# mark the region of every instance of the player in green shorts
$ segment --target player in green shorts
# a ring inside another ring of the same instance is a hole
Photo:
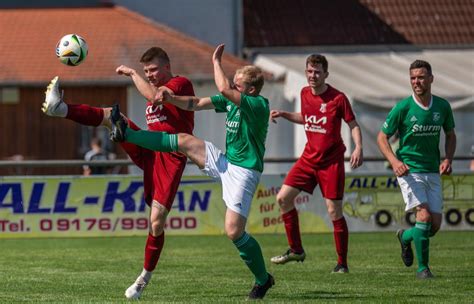
[[[223,199],[227,208],[225,218],[225,232],[237,248],[241,257],[255,277],[255,284],[249,295],[249,299],[260,299],[264,297],[268,289],[274,285],[274,279],[266,270],[261,248],[256,240],[244,231],[252,199],[257,187],[263,168],[263,159],[270,112],[268,100],[259,95],[264,83],[263,72],[255,66],[245,66],[236,71],[232,87],[224,74],[221,64],[224,45],[219,45],[213,55],[213,60],[215,81],[220,94],[212,97],[199,98],[191,96],[187,97],[172,95],[164,91],[156,96],[155,101],[159,103],[170,103],[180,108],[190,111],[213,109],[217,112],[226,112],[226,153],[221,152],[218,148],[211,143],[185,133],[169,134],[165,132],[135,131],[128,127],[126,122],[116,107],[112,111],[112,126],[111,139],[115,141],[126,141],[154,151],[171,152],[177,151],[183,153],[197,165],[206,174],[221,181],[222,185]]]
[[[409,67],[410,78],[413,94],[397,103],[388,115],[378,135],[377,141],[379,148],[390,164],[397,178],[406,206],[405,211],[416,209],[416,225],[408,230],[401,229],[397,231],[397,236],[402,248],[402,260],[407,267],[412,265],[414,257],[411,245],[412,240],[415,246],[418,265],[417,278],[426,279],[434,277],[428,266],[429,258],[429,238],[435,235],[440,228],[442,220],[442,201],[441,174],[450,174],[452,170],[452,162],[456,146],[455,123],[449,102],[437,96],[431,94],[431,86],[433,79],[431,67],[427,61],[415,60]],[[441,129],[445,132],[446,137],[445,150],[445,158],[441,163],[439,147]],[[399,138],[399,147],[395,155],[391,148],[388,139],[398,131]]]

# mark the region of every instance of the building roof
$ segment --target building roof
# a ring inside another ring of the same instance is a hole
[[[139,60],[144,51],[153,46],[159,46],[166,50],[171,60],[172,73],[195,79],[209,79],[213,77],[211,58],[214,47],[199,41],[119,6],[114,7],[82,8],[18,9],[0,9],[0,36],[2,40],[0,44],[0,85],[14,85],[23,84],[42,85],[56,75],[60,75],[64,82],[86,82],[99,84],[112,83],[126,83],[130,81],[127,77],[118,77],[115,72],[116,67],[122,64],[141,70]],[[86,59],[80,66],[72,67],[61,64],[56,57],[55,52],[56,44],[63,35],[71,33],[80,34],[88,43],[89,53]],[[230,75],[240,66],[249,63],[226,53],[222,61],[226,74]]]
[[[428,45],[457,45],[474,44],[474,8],[472,0],[334,0],[330,1],[296,0],[292,1],[282,0],[243,0],[244,6],[244,45],[249,48],[287,46],[346,45],[403,44]]]

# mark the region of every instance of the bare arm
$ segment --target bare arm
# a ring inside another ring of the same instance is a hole
[[[389,161],[396,176],[402,176],[407,174],[409,170],[409,167],[405,164],[399,160],[398,160],[391,147],[388,140],[389,138],[390,137],[381,131],[379,131],[377,139],[377,143],[380,150],[386,159]]]
[[[445,152],[445,158],[441,164],[440,165],[440,174],[445,174],[449,175],[452,171],[452,162],[454,155],[456,147],[456,143],[457,139],[456,136],[454,129],[446,133]]]
[[[351,156],[350,160],[351,168],[356,168],[362,165],[363,161],[363,160],[362,137],[360,127],[356,121],[357,120],[354,120],[348,123],[349,128],[350,126],[352,138],[354,142],[355,146],[355,148]]]
[[[198,111],[203,110],[214,109],[215,107],[211,101],[210,97],[201,98],[193,96],[178,96],[170,94],[167,89],[162,91],[158,93],[156,99],[160,103],[168,103],[172,104],[181,109],[189,111]]]
[[[304,122],[303,118],[300,112],[289,112],[277,110],[272,110],[270,113],[270,118],[272,122],[277,123],[276,118],[282,117],[283,118],[291,122],[299,124],[303,124]]]
[[[145,97],[145,99],[149,101],[153,101],[155,96],[157,92],[157,88],[153,86],[147,81],[140,76],[136,71],[136,70],[130,68],[124,65],[120,65],[116,70],[116,74],[123,75],[131,77],[131,78],[141,95]]]
[[[228,99],[236,105],[240,107],[241,99],[241,93],[237,90],[232,88],[229,81],[225,75],[222,66],[221,62],[222,56],[224,49],[225,44],[221,44],[216,47],[213,55],[212,60],[214,68],[214,79],[218,90],[224,97]]]

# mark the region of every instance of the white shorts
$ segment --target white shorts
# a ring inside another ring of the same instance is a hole
[[[441,179],[440,175],[437,173],[409,173],[408,175],[397,177],[398,183],[402,193],[406,206],[405,211],[410,210],[422,204],[428,204],[430,212],[437,213],[442,213],[443,202],[442,198]]]
[[[245,168],[231,164],[223,153],[215,146],[211,143],[206,141],[206,155],[205,166],[202,170],[205,174],[215,179],[219,179],[222,184],[223,199],[227,207],[233,211],[247,218],[249,214],[252,200],[260,179],[261,173],[255,170]]]

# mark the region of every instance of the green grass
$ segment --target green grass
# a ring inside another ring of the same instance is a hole
[[[350,236],[349,274],[329,274],[335,265],[335,257],[332,234],[309,234],[302,237],[308,257],[305,262],[282,265],[267,265],[276,280],[276,286],[269,291],[264,302],[279,303],[472,303],[474,299],[474,232],[440,232],[431,242],[431,269],[437,278],[429,281],[415,280],[415,267],[407,268],[402,264],[398,242],[393,233],[355,233]],[[0,303],[40,302],[51,303],[126,303],[123,294],[141,270],[145,236],[125,238],[56,239],[0,240]],[[221,303],[244,302],[254,280],[231,243],[225,236],[195,237],[171,237],[166,238],[164,250],[156,271],[140,302],[144,303],[171,302],[196,303]],[[286,238],[282,235],[255,235],[262,247],[267,262],[272,255],[281,254],[286,248]]]

